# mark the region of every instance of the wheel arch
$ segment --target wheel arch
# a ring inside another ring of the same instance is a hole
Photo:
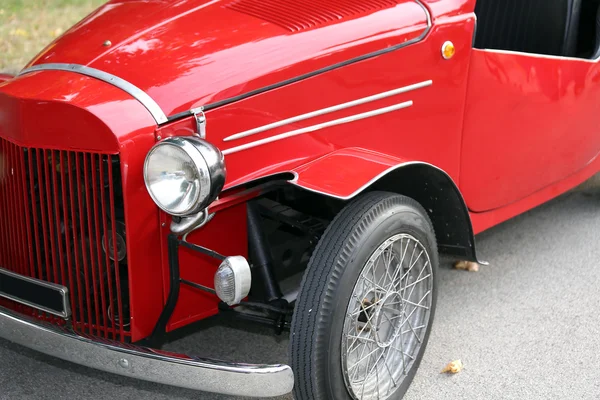
[[[468,208],[458,187],[447,172],[429,163],[418,161],[405,161],[360,149],[343,149],[315,161],[294,171],[296,177],[291,183],[299,187],[327,197],[348,201],[365,192],[377,190],[387,191],[407,196],[419,202],[428,213],[434,227],[440,253],[451,255],[464,260],[480,262],[477,258],[473,229]]]

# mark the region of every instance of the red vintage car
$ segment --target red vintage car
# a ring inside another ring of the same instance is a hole
[[[0,94],[0,337],[66,360],[118,374],[205,391],[264,397],[294,392],[296,399],[399,399],[407,390],[424,352],[435,312],[439,254],[477,262],[474,235],[569,190],[600,170],[600,66],[599,0],[262,0],[113,0],[94,12],[45,49],[15,77],[1,77]],[[274,326],[275,332],[290,331],[290,365],[247,365],[159,351],[171,331],[222,312]]]

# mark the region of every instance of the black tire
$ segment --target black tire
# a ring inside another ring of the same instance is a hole
[[[347,384],[348,374],[344,374],[342,358],[342,343],[344,323],[353,291],[364,267],[374,252],[388,240],[398,234],[406,234],[417,239],[429,255],[432,280],[431,303],[426,330],[414,361],[400,384],[387,399],[401,399],[411,382],[422,358],[430,333],[437,297],[437,269],[439,264],[436,240],[432,224],[425,211],[417,202],[404,196],[385,192],[370,192],[353,201],[340,212],[332,222],[317,245],[303,279],[296,305],[290,333],[290,359],[295,378],[294,396],[296,400],[347,400],[363,396],[353,395]]]

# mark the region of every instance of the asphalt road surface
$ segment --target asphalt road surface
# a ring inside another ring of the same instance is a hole
[[[440,290],[435,323],[424,359],[406,399],[599,399],[600,393],[600,178],[549,203],[479,235],[477,239],[480,254],[492,264],[476,273],[450,270],[448,261],[444,262],[440,274]],[[60,398],[83,399],[185,399],[230,400],[234,398],[152,384],[99,372],[42,355],[0,340],[0,399],[51,399]],[[190,336],[171,343],[168,348],[245,362],[286,362],[287,338],[272,336],[270,329],[248,324],[236,327],[230,320],[211,320]],[[454,376],[441,375],[440,371],[446,363],[461,358],[465,370]]]

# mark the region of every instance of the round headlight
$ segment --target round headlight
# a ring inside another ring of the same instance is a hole
[[[177,216],[185,216],[195,214],[206,208],[218,195],[222,189],[225,181],[225,168],[223,155],[215,146],[201,139],[193,137],[172,137],[164,140],[155,145],[147,155],[144,167],[144,177],[147,188],[152,198],[161,209],[170,214]]]

